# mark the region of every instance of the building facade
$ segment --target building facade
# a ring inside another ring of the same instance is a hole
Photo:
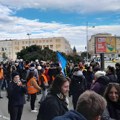
[[[43,50],[46,46],[47,47],[52,50],[55,51],[63,52],[67,54],[70,54],[72,51],[71,47],[68,41],[63,37],[54,37],[52,38],[39,38],[23,39],[19,40],[15,39],[11,40],[1,40],[0,43],[0,58],[3,58],[1,57],[6,56],[7,58],[15,60],[17,56],[16,57],[16,53],[21,51],[23,49],[29,46],[33,45],[37,45],[41,47]]]
[[[95,42],[95,38],[98,37],[114,37],[114,38],[116,41],[116,53],[110,54],[105,54],[106,56],[111,57],[111,56],[115,57],[119,56],[117,55],[120,54],[120,36],[113,36],[112,34],[104,33],[100,33],[98,34],[92,35],[90,40],[88,42],[88,51],[93,57],[96,53],[95,52],[96,43]]]

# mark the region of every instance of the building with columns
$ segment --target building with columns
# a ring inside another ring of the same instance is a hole
[[[3,56],[3,53],[7,58],[15,60],[17,56],[16,57],[16,53],[21,51],[22,49],[32,45],[36,45],[41,46],[42,50],[43,49],[46,47],[47,47],[52,50],[55,51],[63,52],[67,54],[68,54],[72,53],[72,49],[68,41],[63,37],[55,37],[51,38],[39,38],[23,39],[18,39],[20,40],[16,39],[4,40],[0,40],[0,58],[4,57]]]

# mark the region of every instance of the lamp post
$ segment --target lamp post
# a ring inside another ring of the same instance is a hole
[[[88,64],[88,22],[86,22],[86,61]]]
[[[88,31],[89,25],[88,27],[88,22],[86,22],[86,61],[88,64],[88,59],[89,55],[88,50]],[[90,26],[93,28],[95,28],[95,26]]]
[[[30,35],[32,34],[28,33],[27,33],[29,41],[29,48],[30,46]]]

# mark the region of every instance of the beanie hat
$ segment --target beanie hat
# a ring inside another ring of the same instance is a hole
[[[17,72],[13,72],[12,75],[12,79],[16,76],[20,74]]]
[[[32,63],[31,62],[30,67],[35,67],[34,63]]]

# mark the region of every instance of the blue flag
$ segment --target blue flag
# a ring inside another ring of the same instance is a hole
[[[64,70],[67,64],[67,60],[66,59],[61,53],[57,52],[57,55],[59,63],[62,69],[63,74],[65,75]]]

